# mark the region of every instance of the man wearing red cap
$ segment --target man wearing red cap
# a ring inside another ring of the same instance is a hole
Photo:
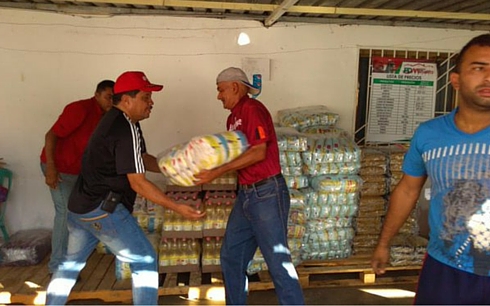
[[[67,254],[48,286],[46,304],[57,305],[66,303],[69,293],[86,261],[99,241],[103,242],[116,257],[123,262],[130,263],[132,273],[133,295],[133,304],[156,305],[158,301],[158,259],[154,249],[131,214],[135,198],[137,193],[156,204],[172,209],[186,218],[193,220],[201,218],[204,214],[186,205],[178,205],[170,199],[156,186],[145,178],[145,170],[160,172],[156,158],[146,152],[146,148],[139,121],[149,117],[153,105],[152,92],[162,90],[163,86],[150,83],[143,72],[129,71],[119,76],[114,87],[113,107],[102,119],[89,142],[82,161],[82,171],[71,194],[68,206],[68,218],[69,240]]]

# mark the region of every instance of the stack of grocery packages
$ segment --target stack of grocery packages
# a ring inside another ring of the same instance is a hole
[[[357,213],[361,181],[357,173],[360,167],[360,150],[347,133],[336,126],[339,116],[331,112],[323,105],[297,108],[278,111],[278,127],[276,127],[282,172],[290,189],[291,205],[288,228],[288,241],[294,265],[298,264],[304,260],[342,258],[348,257],[352,252],[352,240],[354,236],[353,218]],[[267,269],[258,251],[248,271],[254,272]]]
[[[355,220],[356,234],[353,244],[354,254],[359,255],[371,255],[375,248],[381,231],[383,219],[386,213],[387,201],[387,196],[389,192],[389,159],[386,153],[376,148],[364,147],[362,150],[360,175],[363,182],[360,195],[360,200],[357,218]]]
[[[235,201],[237,181],[235,173],[226,174],[209,183],[195,186],[194,175],[203,170],[212,169],[230,161],[241,155],[248,147],[247,138],[239,131],[228,131],[220,133],[195,137],[188,142],[177,145],[161,153],[157,158],[160,169],[167,179],[166,194],[179,204],[192,206],[199,210],[205,211],[206,215],[203,220],[193,221],[186,220],[170,210],[165,210],[161,243],[159,263],[161,273],[202,271],[203,272],[211,272],[220,271],[220,249],[228,218]]]

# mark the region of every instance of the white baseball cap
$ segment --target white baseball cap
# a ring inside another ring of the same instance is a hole
[[[248,92],[253,95],[257,95],[260,93],[260,89],[256,87],[255,87],[249,82],[248,78],[244,72],[239,68],[233,67],[229,67],[218,74],[216,81],[216,83],[231,81],[231,82],[236,81],[238,81],[245,85],[249,88]]]

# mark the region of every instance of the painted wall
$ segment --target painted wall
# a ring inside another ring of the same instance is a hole
[[[310,105],[323,104],[341,115],[340,127],[352,132],[356,101],[358,49],[364,47],[450,51],[457,51],[472,37],[481,33],[459,30],[306,24],[278,24],[266,29],[259,22],[167,17],[100,17],[72,16],[0,8],[0,90],[2,97],[0,104],[0,157],[4,158],[15,175],[13,188],[8,204],[7,223],[12,233],[18,230],[52,226],[54,211],[50,196],[39,166],[39,155],[44,143],[44,136],[68,102],[92,96],[96,85],[102,79],[114,79],[125,70],[144,70],[152,82],[165,84],[165,91],[154,94],[155,105],[150,119],[143,121],[142,125],[150,153],[156,154],[177,143],[183,142],[196,135],[223,131],[227,113],[216,98],[215,76],[227,66],[241,66],[243,58],[270,59],[270,79],[263,79],[264,88],[260,97],[274,116],[279,109]],[[248,32],[252,44],[239,47],[236,42],[240,31]],[[156,181],[162,180],[162,175],[154,174],[149,177]]]

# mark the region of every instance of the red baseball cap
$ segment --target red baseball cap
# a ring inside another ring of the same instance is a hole
[[[127,71],[120,75],[117,79],[114,86],[114,94],[117,94],[137,90],[148,92],[155,91],[159,91],[163,89],[163,85],[159,85],[150,83],[144,73],[140,71]]]

